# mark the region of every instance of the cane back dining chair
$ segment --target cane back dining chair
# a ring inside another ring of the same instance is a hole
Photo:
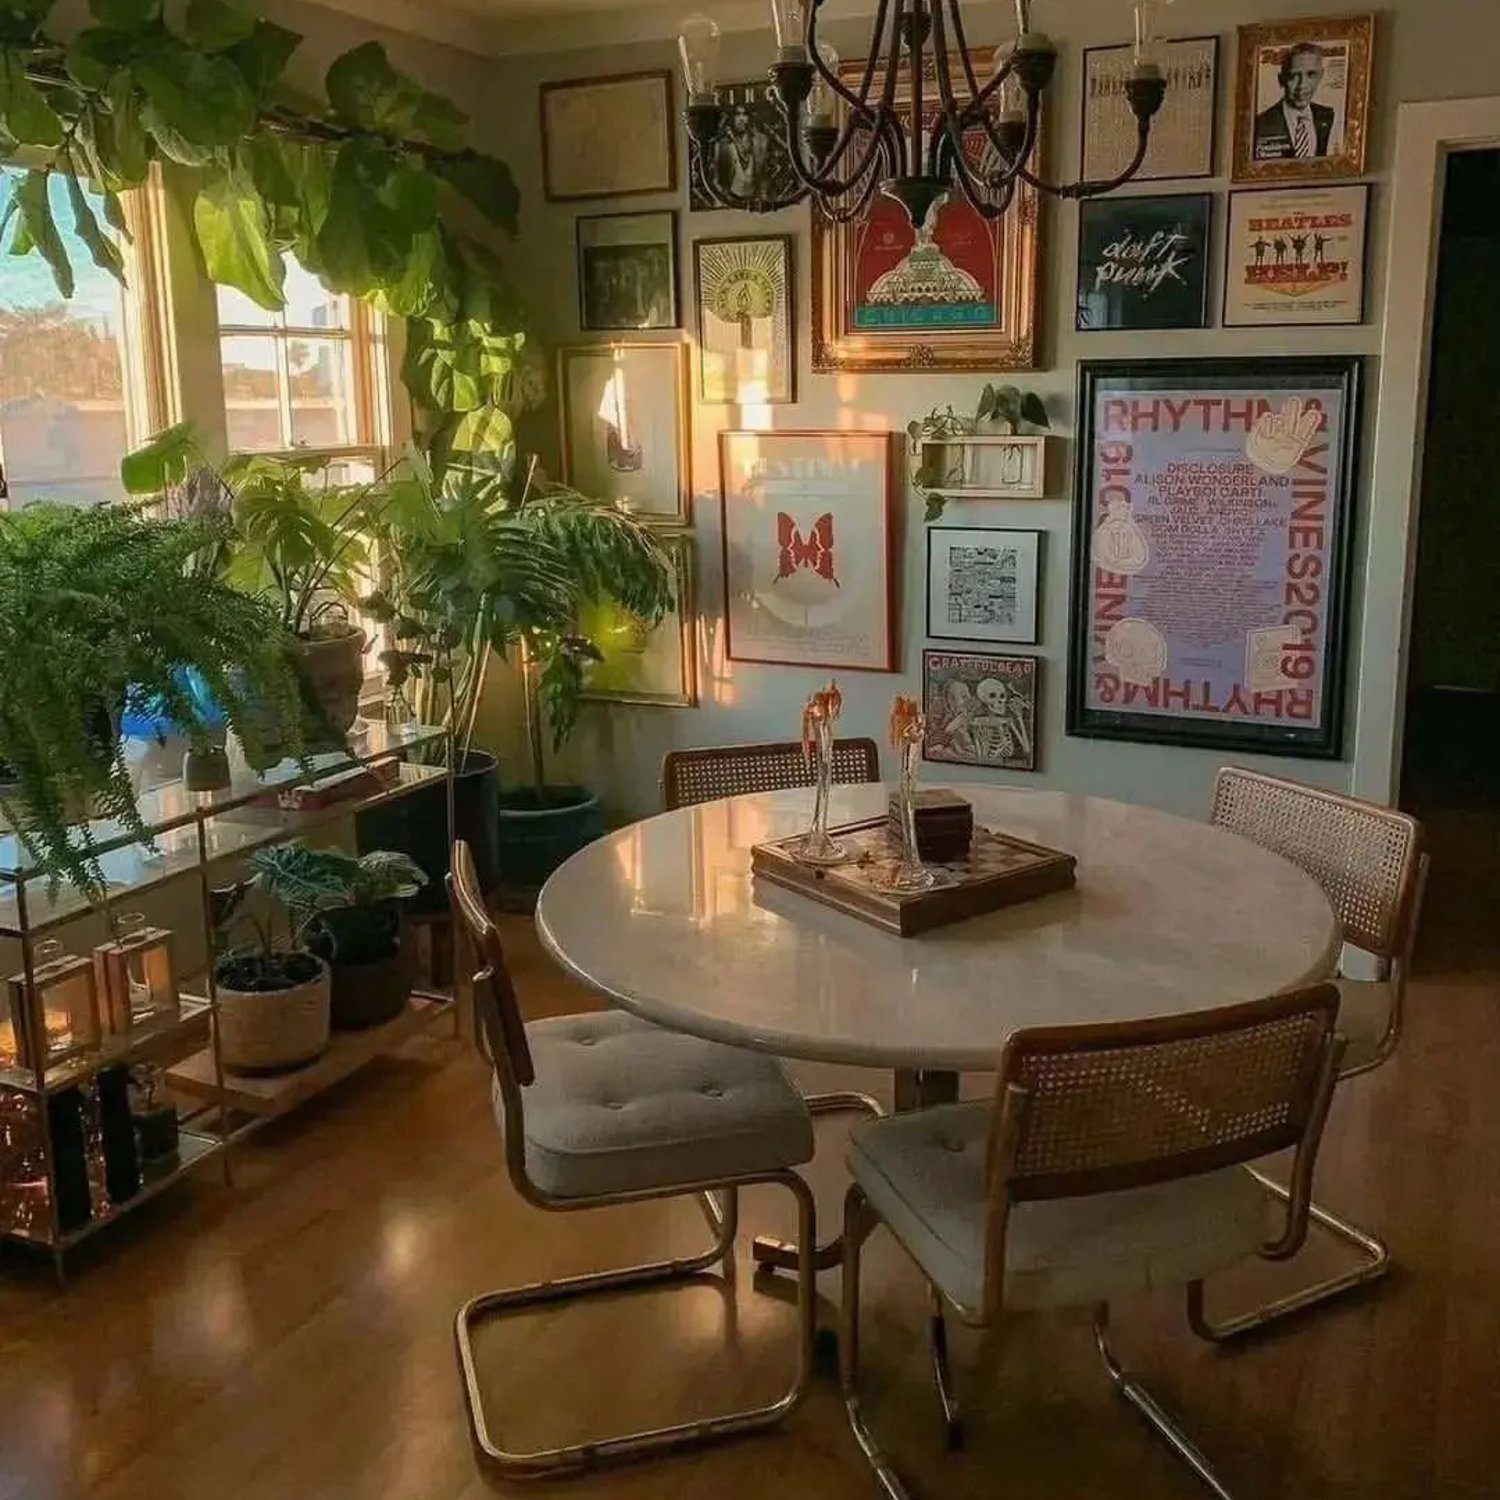
[[[795,1168],[814,1154],[810,1115],[774,1058],[667,1031],[622,1013],[584,1014],[524,1023],[496,927],[483,903],[469,846],[460,840],[454,847],[448,886],[457,920],[478,957],[473,991],[493,1072],[492,1095],[509,1177],[521,1198],[540,1209],[568,1211],[681,1196],[697,1196],[715,1238],[701,1254],[522,1286],[473,1297],[456,1314],[455,1335],[471,1426],[478,1452],[510,1477],[524,1478],[577,1469],[605,1460],[641,1456],[771,1425],[793,1411],[806,1392],[813,1365],[815,1208],[811,1192]],[[473,1347],[473,1327],[486,1318],[589,1294],[701,1277],[717,1264],[733,1268],[740,1187],[777,1183],[793,1193],[798,1217],[798,1354],[795,1381],[780,1399],[753,1409],[565,1446],[522,1452],[502,1448],[491,1432]]]
[[[1206,1274],[1260,1253],[1292,1254],[1306,1233],[1310,1178],[1343,1044],[1334,1029],[1339,993],[1326,984],[1264,1000],[1156,1020],[1029,1030],[1014,1034],[1001,1059],[995,1100],[941,1106],[856,1125],[847,1156],[853,1180],[845,1204],[841,1382],[850,1425],[888,1500],[904,1500],[908,1492],[867,1425],[858,1390],[861,1246],[882,1222],[919,1266],[943,1306],[973,1327],[991,1327],[1006,1310],[1092,1305],[1097,1346],[1113,1385],[1221,1500],[1230,1496],[1202,1453],[1114,1354],[1107,1337],[1109,1302],[1123,1294],[1174,1285],[1198,1286]],[[1285,1147],[1296,1150],[1291,1189],[1278,1223],[1262,1190],[1243,1168],[1256,1157]],[[942,1363],[938,1383],[952,1428]]]
[[[1211,822],[1288,859],[1313,878],[1323,890],[1341,924],[1346,950],[1356,950],[1378,978],[1347,976],[1342,965],[1335,981],[1340,994],[1339,1032],[1347,1039],[1340,1080],[1377,1068],[1393,1054],[1402,1033],[1406,987],[1429,868],[1420,822],[1403,812],[1297,782],[1236,767],[1223,767],[1217,778]],[[1390,1267],[1390,1251],[1382,1239],[1313,1202],[1311,1220],[1359,1253],[1353,1267],[1234,1317],[1215,1322],[1201,1305],[1194,1310],[1194,1327],[1204,1337],[1218,1342],[1243,1335],[1380,1279]],[[1265,1173],[1256,1173],[1268,1193],[1284,1197],[1285,1188]]]
[[[661,776],[662,803],[666,811],[735,795],[812,786],[814,770],[799,741],[698,748],[670,751],[664,758]],[[880,781],[879,753],[873,738],[850,738],[834,741],[833,781],[840,784],[873,783]]]

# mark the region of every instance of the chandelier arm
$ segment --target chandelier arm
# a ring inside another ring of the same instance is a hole
[[[1082,180],[1055,190],[1056,195],[1067,198],[1091,198],[1109,193],[1133,179],[1142,165],[1149,147],[1151,127],[1151,120],[1138,120],[1138,140],[1136,150],[1129,164],[1113,178],[1100,180]]]
[[[785,146],[795,175],[807,190],[817,196],[840,197],[853,190],[870,170],[881,141],[883,108],[878,106],[860,162],[846,178],[832,177],[824,167],[814,168],[805,158],[801,134],[796,122],[788,116]]]
[[[906,44],[909,84],[908,89],[909,125],[904,144],[906,175],[915,176],[921,172],[925,134],[925,91],[924,62],[927,33],[930,28],[929,13],[922,0],[916,1],[903,38],[898,34],[894,41],[898,50],[904,39]]]
[[[889,7],[889,0],[879,0],[872,28],[872,40],[878,45],[872,45],[857,95],[844,83],[835,70],[830,68],[820,53],[817,40],[817,13],[826,0],[814,0],[808,8],[804,31],[805,45],[812,65],[828,86],[854,110],[869,112],[868,95],[879,60],[878,40],[884,30]]]
[[[941,175],[942,144],[951,131],[953,122],[960,114],[954,92],[948,53],[944,16],[947,0],[939,0],[933,7],[933,39],[935,72],[942,117],[942,127],[935,126],[928,144],[927,159],[927,174],[935,177]]]
[[[857,198],[839,208],[832,207],[828,199],[820,198],[816,200],[820,209],[829,220],[838,224],[849,223],[863,216],[875,194],[879,179],[876,173],[872,171],[866,177]]]
[[[1000,191],[998,197],[991,197],[984,184],[975,176],[964,155],[961,135],[956,146],[951,131],[944,136],[945,151],[939,150],[938,163],[940,169],[946,159],[966,200],[975,211],[988,220],[998,219],[1007,211],[1014,196],[1014,180],[1008,181]]]
[[[1007,57],[986,85],[980,86],[970,53],[959,0],[945,0],[952,25],[954,38],[963,66],[971,96],[969,111],[979,111],[1012,75],[1014,70],[1013,53]]]
[[[717,207],[756,213],[768,213],[791,207],[806,200],[808,193],[804,186],[794,193],[778,198],[752,198],[738,193],[718,181],[716,176],[710,174],[707,165],[708,151],[700,149],[695,162],[695,181],[699,187]]]

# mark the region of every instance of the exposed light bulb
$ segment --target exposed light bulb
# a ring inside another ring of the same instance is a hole
[[[678,37],[678,45],[689,102],[713,102],[715,96],[721,40],[720,28],[714,20],[700,13],[695,13],[682,20]]]
[[[1160,29],[1160,9],[1172,0],[1134,0],[1134,73],[1136,77],[1159,76],[1161,64]]]
[[[816,73],[808,103],[809,124],[815,126],[833,125],[840,97],[821,73]],[[829,72],[838,76],[840,61],[838,55],[831,45],[821,41],[817,47],[819,57]]]
[[[806,0],[771,0],[772,15],[777,44],[782,60],[801,61],[806,59]]]

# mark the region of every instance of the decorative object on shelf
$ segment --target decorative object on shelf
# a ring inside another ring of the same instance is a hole
[[[876,671],[895,670],[894,545],[897,438],[888,432],[790,431],[721,433],[719,438],[726,617],[726,655],[733,660]]]
[[[34,945],[31,984],[27,983],[25,972],[14,974],[7,983],[9,1018],[0,1025],[0,1062],[10,1057],[10,1065],[32,1073],[45,1070],[98,1049],[101,1039],[100,1011],[92,960],[65,953],[59,940],[47,939]]]
[[[1021,432],[1022,427],[1048,429],[1051,423],[1041,399],[1033,392],[988,384],[983,388],[973,418],[959,415],[951,405],[935,408],[922,419],[908,424],[907,434],[913,466],[911,483],[924,500],[924,519],[931,522],[941,518],[949,499],[1032,499],[1046,496],[1046,439]]]
[[[1034,771],[1036,764],[1036,692],[1038,661],[1034,657],[928,651],[923,652],[924,699],[927,728],[922,755],[929,761],[1007,770]]]
[[[42,1096],[16,1089],[0,1088],[0,1234],[32,1240],[45,1240],[50,1226],[50,1193],[47,1170]]]
[[[117,1205],[127,1201],[139,1192],[142,1184],[141,1161],[129,1096],[130,1081],[128,1066],[118,1065],[99,1070],[95,1080],[105,1187],[110,1204]]]
[[[544,184],[547,201],[564,201],[676,191],[676,134],[672,103],[672,74],[661,70],[552,82],[540,86],[540,123]]]
[[[1080,204],[1076,308],[1077,331],[1203,328],[1208,312],[1208,272],[1213,200],[1209,193],[1112,199]]]
[[[1255,23],[1238,27],[1233,181],[1286,181],[1357,176],[1365,170],[1372,73],[1373,15]]]
[[[1080,435],[1067,725],[1069,734],[1335,759],[1341,748],[1344,656],[1362,361],[1347,356],[1257,357],[1243,359],[1085,362],[1080,365]]]
[[[293,926],[292,946],[305,943],[308,950],[328,965],[331,985],[330,1018],[334,1030],[352,1030],[387,1022],[402,1011],[412,987],[413,969],[409,947],[403,940],[402,905],[428,883],[426,875],[404,852],[373,851],[357,857],[336,849],[314,849],[295,842],[256,851],[250,863],[257,887],[286,906]]]
[[[1369,184],[1232,191],[1229,198],[1223,316],[1225,327],[1351,325],[1364,322],[1364,294]]]
[[[400,763],[394,759],[375,763],[347,767],[319,777],[314,781],[272,790],[257,799],[257,805],[273,807],[286,812],[313,812],[344,802],[371,798],[389,790],[400,783]]]
[[[813,692],[803,709],[800,735],[804,758],[813,768],[814,803],[811,826],[796,848],[796,857],[805,864],[816,866],[833,866],[849,858],[848,847],[830,836],[828,830],[829,799],[834,775],[834,746],[837,722],[842,713],[842,696],[835,681],[830,680],[826,688]]]
[[[1155,47],[1158,0],[1135,0],[1135,60],[1116,105],[1122,120],[1133,115],[1138,143],[1132,156],[1110,180],[1043,183],[1037,141],[1042,99],[1056,68],[1056,45],[1031,25],[1030,0],[1014,0],[1018,36],[1008,54],[970,53],[960,0],[923,0],[877,12],[864,61],[841,77],[838,58],[819,36],[821,0],[772,0],[772,16],[779,53],[769,75],[782,113],[781,135],[798,181],[794,192],[775,204],[746,198],[721,173],[714,148],[726,132],[726,111],[716,92],[720,31],[711,18],[695,14],[683,22],[678,42],[688,95],[685,124],[699,146],[704,188],[719,205],[763,211],[811,197],[830,218],[856,215],[876,193],[900,205],[913,225],[921,224],[934,203],[959,196],[988,219],[1005,215],[1023,179],[1061,197],[1093,196],[1114,190],[1140,169],[1166,88]],[[986,149],[974,149],[976,132]]]
[[[959,194],[939,194],[914,222],[901,202],[875,194],[853,219],[830,222],[822,212],[812,215],[811,277],[812,369],[863,372],[1026,369],[1036,365],[1040,209],[1036,189],[1024,182],[1014,190],[1014,209],[996,220],[983,215]],[[964,137],[971,162],[982,160],[991,148],[982,126],[971,126]],[[844,69],[846,84],[855,85],[863,69]],[[936,106],[928,104],[929,125],[936,120]]]
[[[772,405],[790,403],[796,400],[795,298],[793,280],[793,238],[788,235],[701,239],[694,243],[696,317],[700,367],[699,399],[708,404]]]
[[[923,890],[899,891],[891,883],[901,858],[899,841],[891,839],[887,819],[877,818],[835,828],[833,832],[851,845],[853,857],[842,865],[825,869],[808,868],[795,858],[794,846],[801,835],[753,846],[751,860],[754,878],[792,891],[897,936],[907,937],[1066,889],[1075,884],[1075,856],[978,827],[964,857],[935,865],[934,883]]]
[[[131,1109],[141,1162],[146,1171],[173,1161],[179,1156],[180,1134],[176,1110],[170,1100],[158,1101],[157,1093],[162,1081],[161,1069],[151,1064],[137,1064],[130,1069]]]
[[[698,700],[696,618],[695,551],[693,536],[686,533],[662,533],[658,539],[674,566],[673,603],[655,625],[627,607],[610,600],[589,601],[580,608],[579,628],[598,650],[600,659],[586,665],[582,700],[695,708]]]
[[[209,745],[185,751],[182,767],[182,778],[187,791],[204,794],[227,789],[232,785],[232,775],[226,748],[216,745]]]
[[[974,823],[972,803],[949,789],[923,788],[916,793],[914,818],[919,856],[924,862],[942,864],[966,859],[973,841]],[[888,800],[887,837],[898,846],[902,838],[900,795],[892,794]]]
[[[915,699],[897,694],[893,700],[889,723],[889,740],[898,757],[898,782],[896,802],[900,857],[895,866],[882,874],[881,881],[895,894],[908,894],[930,889],[939,877],[923,863],[917,836],[915,817],[918,771],[927,723]]]
[[[1166,82],[1166,96],[1153,124],[1145,157],[1133,181],[1213,177],[1217,115],[1218,36],[1165,39],[1156,43],[1156,60]],[[1081,129],[1082,175],[1087,180],[1112,179],[1128,164],[1137,145],[1131,119],[1118,107],[1135,65],[1134,49],[1127,45],[1087,48],[1084,52],[1083,112]]]
[[[50,1146],[52,1188],[55,1195],[53,1206],[56,1228],[63,1235],[74,1233],[89,1222],[95,1212],[90,1182],[84,1096],[82,1089],[75,1084],[45,1096],[45,1109]]]
[[[797,180],[786,146],[783,116],[772,85],[768,80],[716,86],[714,95],[725,116],[724,129],[711,147],[711,159],[705,159],[704,148],[690,135],[688,141],[689,208],[695,212],[719,207],[708,184],[722,181],[734,198],[769,208],[796,192]]]
[[[686,526],[691,520],[688,421],[689,350],[685,343],[616,342],[606,345],[574,346],[557,350],[564,482],[645,522]]]
[[[129,912],[118,919],[119,936],[93,950],[97,990],[107,1029],[116,1035],[127,1036],[133,1029],[179,1015],[180,1001],[175,967],[173,934],[169,930],[148,925],[143,915]]]
[[[1039,531],[937,526],[928,528],[927,605],[926,635],[942,639],[1034,644],[1038,640],[1040,563],[1043,533]]]
[[[589,331],[677,329],[680,325],[677,262],[677,213],[670,211],[580,216],[576,221],[580,329]]]

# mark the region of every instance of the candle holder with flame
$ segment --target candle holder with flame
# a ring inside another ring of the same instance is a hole
[[[175,1019],[181,1010],[170,930],[149,926],[142,914],[128,913],[120,916],[118,938],[95,949],[96,983],[110,1031],[125,1036],[135,1028],[170,1018]]]
[[[893,702],[889,729],[891,745],[897,750],[899,767],[898,810],[901,833],[901,859],[888,878],[888,889],[898,893],[913,893],[930,889],[936,882],[936,874],[922,863],[918,846],[915,819],[915,802],[917,774],[925,732],[925,718],[914,699],[898,695]]]
[[[25,971],[12,976],[6,984],[9,1014],[0,1023],[0,1064],[32,1071],[44,1070],[98,1048],[101,1038],[100,1016],[92,960],[64,953],[59,941],[51,939],[37,944],[29,985]]]
[[[830,793],[832,783],[835,727],[841,713],[842,697],[835,681],[830,681],[828,687],[811,695],[804,709],[802,723],[802,743],[804,756],[812,762],[814,773],[814,805],[812,826],[795,853],[796,858],[806,864],[817,866],[833,866],[847,861],[851,856],[847,845],[831,837],[827,829]]]

